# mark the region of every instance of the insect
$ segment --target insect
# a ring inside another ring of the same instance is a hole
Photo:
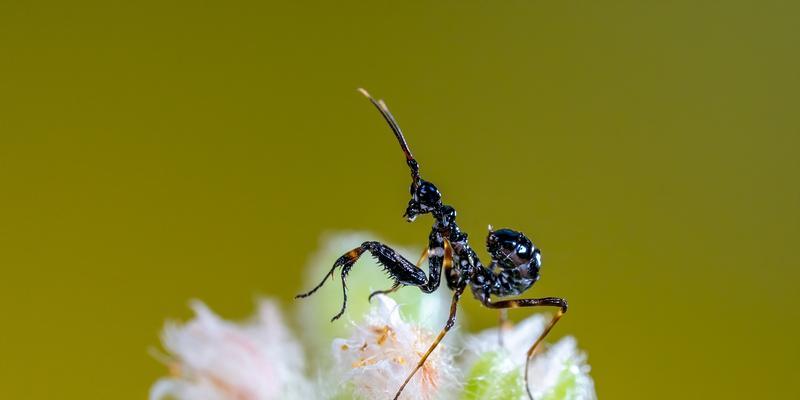
[[[398,399],[402,391],[455,323],[457,304],[468,285],[474,297],[486,307],[501,310],[501,319],[507,309],[523,307],[550,306],[559,309],[527,352],[525,371],[525,383],[528,396],[533,399],[529,384],[529,364],[544,338],[568,309],[565,299],[554,297],[511,299],[495,299],[521,295],[540,278],[541,253],[527,236],[520,232],[509,229],[493,230],[490,225],[485,247],[491,257],[491,263],[485,267],[469,244],[467,233],[463,232],[456,223],[456,209],[443,203],[441,193],[434,184],[421,178],[419,165],[413,156],[398,124],[383,100],[375,100],[365,89],[358,89],[381,113],[399,142],[411,172],[410,198],[404,216],[411,223],[418,215],[432,214],[433,223],[429,236],[428,246],[416,264],[384,244],[374,241],[367,241],[338,258],[329,272],[318,285],[308,292],[295,296],[300,299],[312,295],[340,268],[343,293],[343,303],[340,311],[332,318],[332,322],[341,317],[346,308],[347,300],[346,278],[356,262],[364,253],[369,252],[385,270],[393,281],[391,288],[374,292],[368,296],[391,293],[405,286],[416,286],[424,293],[434,292],[439,287],[443,271],[447,286],[453,293],[448,318],[442,330],[396,392],[394,399]],[[428,275],[419,267],[428,258]]]

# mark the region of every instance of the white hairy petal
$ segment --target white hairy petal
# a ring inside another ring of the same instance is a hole
[[[532,360],[529,371],[530,387],[534,398],[544,400],[596,400],[593,381],[589,374],[590,368],[586,361],[586,355],[578,349],[576,340],[572,337],[565,337],[552,345],[543,345]],[[476,359],[482,354],[492,351],[500,351],[523,372],[526,359],[526,354],[529,348],[544,329],[547,319],[541,315],[534,315],[513,327],[503,329],[503,348],[499,346],[499,329],[489,329],[473,336],[468,341],[473,352],[467,357],[470,361]],[[523,398],[527,400],[527,395]]]
[[[373,298],[374,305],[362,323],[355,325],[351,336],[347,339],[335,339],[332,345],[336,371],[341,374],[344,386],[356,397],[365,399],[392,398],[419,360],[435,339],[435,334],[422,326],[408,323],[401,317],[397,303],[388,297],[380,295]],[[404,389],[401,399],[437,399],[447,397],[447,389],[456,385],[456,380],[451,351],[447,344],[441,343]]]
[[[307,386],[302,376],[304,366],[302,349],[290,334],[275,304],[264,299],[259,303],[257,315],[250,323],[237,324],[226,321],[216,315],[202,303],[198,301],[191,303],[197,317],[185,324],[167,323],[162,334],[162,341],[169,355],[169,363],[173,376],[159,380],[151,389],[150,399],[173,398],[191,400],[265,400],[290,398],[287,389]]]

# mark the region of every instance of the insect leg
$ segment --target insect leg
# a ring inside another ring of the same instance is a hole
[[[308,292],[296,295],[295,299],[299,298],[303,298],[307,297],[311,295],[324,285],[328,278],[332,278],[334,273],[337,268],[345,265],[350,264],[351,265],[355,263],[364,251],[361,247],[354,249],[337,259],[333,266],[329,272],[323,279],[320,283]]]
[[[384,290],[380,290],[372,292],[368,297],[368,301],[371,301],[371,298],[379,294],[387,294],[392,293],[398,290],[403,285],[396,281],[390,289]],[[428,256],[428,249],[424,249],[421,255],[416,264],[416,267],[419,268]]]
[[[452,300],[448,319],[444,327],[427,351],[421,358],[414,369],[411,372],[398,390],[393,399],[397,400],[404,389],[418,370],[422,367],[429,356],[438,345],[447,333],[454,325],[456,318],[457,304],[466,286],[463,285],[455,290]]]
[[[441,280],[442,267],[449,271],[452,266],[452,249],[448,240],[434,229],[429,236],[428,255],[428,282],[419,288],[426,293],[432,293],[439,287]]]
[[[392,293],[396,291],[402,286],[399,282],[395,282],[391,288],[390,289],[373,291],[368,297],[368,301],[371,301],[372,298],[377,295],[383,295]]]
[[[566,312],[568,307],[567,303],[564,299],[552,297],[547,298],[527,299],[504,300],[493,303],[487,298],[483,303],[486,307],[498,309],[509,309],[523,307],[548,306],[559,307],[558,311],[551,320],[527,352],[525,371],[525,382],[527,394],[531,400],[533,400],[529,383],[529,368],[531,359],[538,349],[541,343],[553,327]]]
[[[330,271],[320,283],[314,288],[308,292],[296,296],[295,298],[303,298],[311,295],[324,285],[328,278],[332,276],[337,268],[342,267],[341,275],[343,294],[343,303],[340,312],[333,317],[332,321],[338,319],[344,312],[346,308],[347,298],[347,292],[346,279],[352,267],[364,252],[368,251],[384,269],[395,282],[397,286],[402,285],[423,286],[427,282],[427,278],[423,270],[417,267],[401,255],[386,245],[373,241],[368,241],[337,259]]]
[[[429,249],[424,249],[417,262],[416,265],[419,268],[426,259],[428,258],[429,254]]]
[[[511,323],[508,318],[508,309],[499,309],[498,328],[498,343],[500,347],[504,347],[503,335],[504,331],[511,328]]]

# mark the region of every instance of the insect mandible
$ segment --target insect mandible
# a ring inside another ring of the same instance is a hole
[[[468,235],[461,230],[456,222],[456,210],[451,206],[443,203],[441,193],[434,184],[421,178],[419,165],[413,156],[395,118],[382,100],[375,100],[365,89],[358,89],[381,113],[399,142],[411,172],[410,198],[404,216],[411,223],[418,215],[431,214],[434,220],[429,237],[429,243],[416,265],[391,248],[377,241],[367,241],[338,258],[329,272],[319,284],[308,292],[295,296],[300,299],[312,295],[340,268],[343,291],[343,303],[340,311],[332,318],[332,322],[341,317],[346,308],[347,298],[346,278],[355,263],[365,252],[369,252],[385,270],[394,282],[390,289],[371,292],[370,299],[377,294],[389,294],[404,286],[415,286],[425,293],[434,292],[440,286],[442,270],[448,287],[453,293],[448,318],[444,327],[396,392],[394,400],[398,399],[402,391],[455,323],[457,304],[467,286],[471,288],[473,296],[487,308],[503,310],[522,307],[550,306],[559,309],[528,350],[524,374],[527,394],[533,400],[529,383],[530,362],[543,340],[558,321],[567,311],[568,305],[564,299],[555,297],[497,300],[492,297],[500,298],[520,295],[532,286],[538,279],[541,266],[541,252],[524,233],[509,229],[494,230],[490,225],[485,247],[491,257],[491,263],[485,267],[468,243]],[[428,258],[428,275],[419,267]]]

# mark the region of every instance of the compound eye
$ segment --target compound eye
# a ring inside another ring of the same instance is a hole
[[[426,181],[421,181],[416,191],[417,200],[421,205],[429,207],[433,207],[439,204],[441,200],[441,194],[434,184]]]

